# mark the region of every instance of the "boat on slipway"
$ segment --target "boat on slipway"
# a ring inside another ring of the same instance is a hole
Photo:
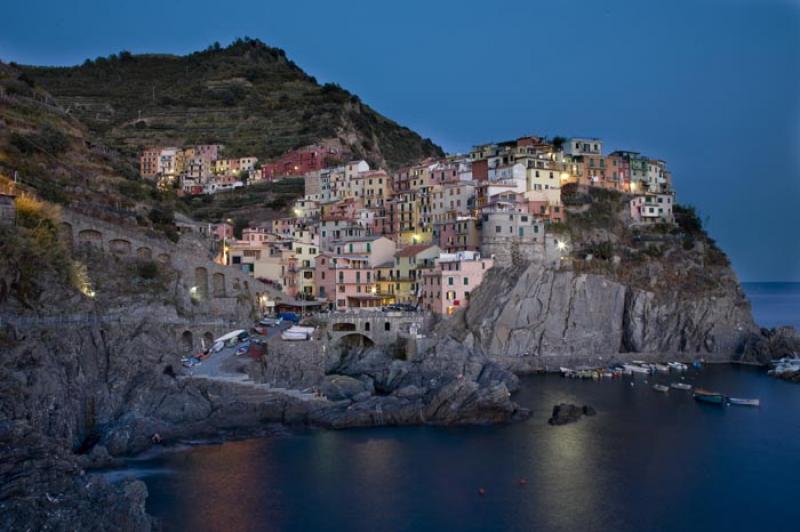
[[[654,390],[660,392],[665,393],[669,392],[669,387],[665,385],[659,384],[654,384],[652,387]]]
[[[693,393],[693,398],[698,401],[710,403],[712,404],[723,405],[726,403],[726,396],[720,393],[710,391],[699,388],[696,388]]]
[[[686,383],[673,382],[670,385],[671,388],[681,390],[687,390],[687,391],[692,389],[692,386]]]

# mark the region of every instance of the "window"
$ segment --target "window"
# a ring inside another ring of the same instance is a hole
[[[323,270],[321,273],[321,280],[325,280],[325,273]]]
[[[453,286],[454,284],[454,278],[452,277],[448,277],[448,284],[449,286]]]
[[[386,331],[390,331],[391,329],[391,323],[387,321],[384,325],[384,330]]]
[[[468,277],[464,277],[463,280],[464,287],[469,285],[469,281]]]

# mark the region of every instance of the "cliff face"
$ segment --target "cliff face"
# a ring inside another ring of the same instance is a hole
[[[563,365],[607,363],[609,359],[622,360],[652,356],[691,359],[764,361],[762,352],[769,351],[769,346],[755,340],[762,337],[762,331],[754,324],[749,304],[737,284],[726,289],[698,293],[650,291],[628,285],[608,276],[547,268],[534,264],[513,268],[492,270],[475,293],[467,310],[439,328],[441,332],[449,331],[455,338],[516,370],[526,371],[543,368],[554,369]],[[755,342],[760,349],[751,349]]]

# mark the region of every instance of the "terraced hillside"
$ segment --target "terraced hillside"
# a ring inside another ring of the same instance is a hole
[[[269,47],[257,40],[240,39],[224,49],[216,44],[203,51],[184,56],[115,54],[73,67],[21,67],[29,78],[49,91],[71,115],[79,118],[110,145],[130,155],[147,145],[221,142],[227,146],[229,155],[256,155],[262,160],[272,159],[290,149],[325,139],[337,140],[356,157],[362,157],[374,164],[393,167],[428,156],[441,154],[442,150],[429,140],[379,114],[347,91],[334,84],[321,85],[289,59],[283,50]]]

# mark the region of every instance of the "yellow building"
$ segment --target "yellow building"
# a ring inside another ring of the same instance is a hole
[[[438,258],[440,254],[440,247],[430,244],[409,245],[395,253],[394,277],[395,285],[394,292],[398,303],[405,303],[417,305],[421,292],[422,269],[432,267],[434,259]]]

